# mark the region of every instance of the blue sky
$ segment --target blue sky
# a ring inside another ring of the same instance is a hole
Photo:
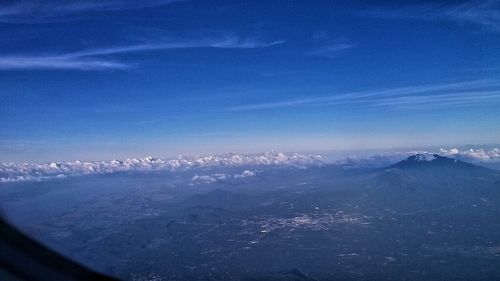
[[[78,1],[1,1],[0,11],[0,161],[38,161],[95,160],[130,157],[229,152],[255,152],[271,150],[294,151],[371,149],[410,146],[499,143],[500,137],[500,5],[492,1],[419,1],[336,1],[163,1],[88,0]]]

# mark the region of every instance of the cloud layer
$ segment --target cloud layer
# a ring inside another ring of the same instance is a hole
[[[251,166],[267,166],[284,165],[298,167],[306,167],[312,165],[323,165],[323,158],[318,155],[314,155],[275,153],[263,153],[255,155],[246,155],[233,153],[224,155],[211,155],[199,157],[180,156],[174,159],[158,158],[148,157],[141,159],[135,159],[117,160],[98,162],[84,162],[76,161],[64,163],[21,164],[15,163],[4,163],[0,164],[0,182],[33,181],[49,179],[76,175],[103,174],[119,172],[138,171],[169,171],[191,169],[203,167],[228,167]],[[234,176],[236,178],[242,178],[255,175],[252,171],[246,170]],[[192,180],[207,180],[220,178],[212,176],[209,177],[198,176]]]

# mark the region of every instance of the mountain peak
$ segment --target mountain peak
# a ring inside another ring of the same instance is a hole
[[[433,166],[437,166],[462,165],[472,165],[467,163],[454,159],[438,155],[439,154],[430,154],[424,153],[426,154],[416,154],[409,157],[391,166],[391,168],[409,168],[414,167]]]
[[[384,182],[388,181],[392,184],[416,184],[418,185],[426,183],[448,185],[452,182],[468,182],[474,186],[488,179],[493,180],[497,180],[500,175],[498,171],[493,170],[480,166],[458,160],[435,154],[416,154],[386,168],[383,171],[379,176]]]
[[[405,161],[415,162],[426,161],[432,161],[436,160],[440,156],[436,154],[415,154],[415,155],[408,157]]]

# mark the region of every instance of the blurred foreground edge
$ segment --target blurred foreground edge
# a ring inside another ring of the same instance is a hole
[[[49,249],[38,242],[31,239],[16,229],[0,216],[0,280],[37,280],[46,281],[65,280],[117,280],[117,279],[100,274],[85,267]]]

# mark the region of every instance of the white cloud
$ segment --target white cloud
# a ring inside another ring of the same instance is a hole
[[[459,154],[460,151],[456,148],[447,149],[441,148],[440,151],[443,155],[455,155]]]
[[[201,175],[195,174],[191,179],[192,182],[199,183],[213,183],[222,180],[233,178],[237,179],[251,177],[257,175],[252,171],[248,170],[244,170],[241,174],[228,175],[228,174],[221,173],[217,173],[206,175]]]
[[[203,182],[212,183],[216,181],[221,178],[215,177],[217,176],[205,175],[197,175],[196,173],[196,175],[192,177],[191,181],[196,182]],[[225,176],[225,175],[222,178],[223,179],[227,178]]]
[[[456,148],[452,148],[448,149],[440,148],[440,154],[451,157],[467,161],[474,162],[500,162],[500,149],[498,148],[487,149],[477,148],[476,149],[472,148],[463,150]]]
[[[94,70],[117,69],[123,69],[131,67],[131,64],[126,63],[109,58],[110,55],[116,55],[128,53],[134,53],[158,50],[169,50],[195,48],[241,49],[262,48],[282,44],[285,40],[271,41],[263,41],[253,38],[241,38],[232,34],[226,34],[211,38],[187,39],[163,39],[157,42],[101,48],[89,49],[68,53],[48,55],[0,55],[0,70],[44,69]]]
[[[340,93],[335,95],[271,102],[240,105],[228,108],[229,111],[245,111],[295,107],[336,106],[349,104],[362,107],[381,108],[387,108],[389,107],[406,109],[410,107],[413,109],[424,108],[437,108],[463,106],[474,104],[483,104],[490,105],[494,102],[500,102],[500,82],[492,80],[477,80],[463,82],[413,86],[388,89],[373,90],[345,93]]]
[[[247,170],[243,171],[241,174],[237,174],[233,176],[236,178],[242,178],[251,177],[256,175],[253,171]]]
[[[315,56],[329,58],[336,58],[346,54],[348,51],[355,47],[355,45],[354,44],[346,43],[331,43],[333,44],[328,44],[314,50],[308,53],[307,54],[311,56]]]
[[[498,1],[469,1],[458,4],[432,4],[410,5],[397,9],[392,9],[384,8],[376,10],[372,10],[365,13],[370,16],[392,19],[414,20],[431,21],[447,21],[462,25],[467,24],[479,26],[495,32],[500,31],[500,5]]]
[[[180,2],[182,0],[150,0],[146,1],[124,0],[96,0],[74,1],[59,0],[51,1],[32,1],[22,0],[11,3],[0,4],[0,22],[31,23],[44,23],[49,22],[75,20],[86,14],[94,12],[106,12],[141,9],[163,6],[176,2]]]
[[[117,69],[129,68],[129,65],[119,62],[111,60],[79,57],[74,57],[70,55],[62,55],[60,56],[38,56],[40,57],[32,56],[0,56],[0,70],[11,70],[34,69],[60,69],[83,70],[94,70]]]

